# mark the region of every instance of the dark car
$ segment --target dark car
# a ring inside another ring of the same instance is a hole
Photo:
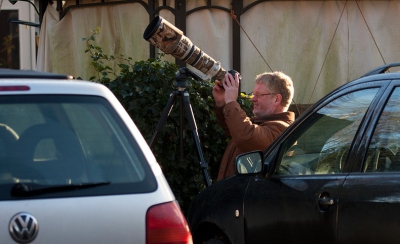
[[[236,159],[236,175],[218,182],[207,188],[194,199],[187,216],[195,243],[320,243],[398,243],[400,239],[400,73],[388,73],[389,68],[400,65],[400,62],[379,67],[363,76],[336,89],[315,104],[304,113],[269,147],[263,152],[252,152],[241,155]]]

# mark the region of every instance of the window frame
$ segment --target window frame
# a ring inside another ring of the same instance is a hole
[[[371,116],[371,121],[368,127],[365,132],[360,139],[359,147],[357,149],[356,153],[360,153],[360,156],[356,159],[360,162],[356,165],[354,165],[352,172],[359,173],[367,174],[372,173],[372,174],[381,173],[386,173],[384,172],[363,172],[364,166],[366,162],[368,154],[368,150],[373,138],[376,127],[378,125],[380,118],[391,95],[396,88],[400,89],[400,80],[391,80],[387,82],[386,89],[382,91],[382,94],[376,104],[376,106]],[[394,172],[385,172],[388,173],[396,173]]]

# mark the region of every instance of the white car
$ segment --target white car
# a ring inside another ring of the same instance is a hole
[[[126,243],[134,244],[147,243],[192,243],[192,237],[185,218],[151,150],[132,120],[111,91],[103,85],[92,82],[74,80],[68,76],[31,71],[0,69],[0,243],[71,243],[75,244]]]

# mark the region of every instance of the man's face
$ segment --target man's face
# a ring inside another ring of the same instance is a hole
[[[256,84],[253,90],[253,94],[254,94],[253,98],[251,100],[253,103],[253,113],[256,117],[261,118],[273,114],[276,107],[276,94],[271,91],[263,84]]]

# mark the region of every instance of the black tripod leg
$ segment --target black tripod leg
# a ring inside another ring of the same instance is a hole
[[[198,155],[200,159],[200,164],[205,180],[205,182],[207,186],[211,186],[211,182],[209,174],[207,168],[207,163],[205,162],[201,147],[197,127],[192,109],[190,102],[189,95],[186,91],[183,94],[183,103],[185,108],[188,121],[188,122],[193,133],[193,135],[197,148]]]
[[[183,112],[184,114],[183,98],[182,93],[180,93],[179,100],[179,105],[180,103],[179,110],[179,136],[180,154],[180,160],[183,160],[184,158],[184,139],[183,141],[184,135],[184,129]]]
[[[165,108],[164,109],[159,121],[156,127],[150,142],[150,148],[152,148],[153,144],[159,133],[165,125],[167,117],[168,117],[174,105],[176,98],[178,92],[175,91],[170,94],[170,97]]]

